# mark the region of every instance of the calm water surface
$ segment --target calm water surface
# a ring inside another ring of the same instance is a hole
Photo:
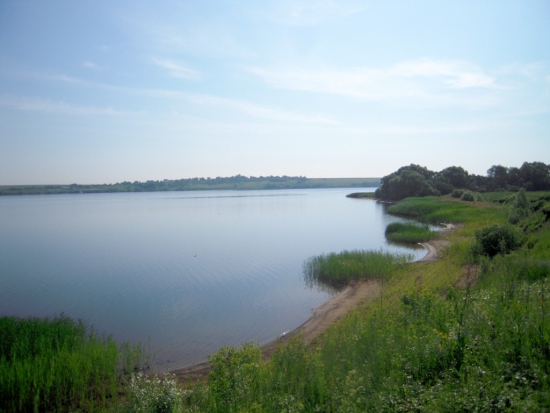
[[[309,256],[349,249],[381,249],[410,253],[410,250],[387,244],[384,237],[385,225],[402,219],[385,214],[383,205],[373,201],[346,198],[345,195],[358,189],[322,189],[316,190],[170,192],[0,197],[0,315],[31,316],[53,316],[61,313],[83,319],[100,331],[120,341],[140,342],[149,346],[158,370],[174,369],[200,362],[224,345],[238,345],[248,341],[264,343],[277,338],[282,332],[296,328],[309,317],[312,309],[331,297],[329,293],[306,287],[302,275],[302,264]],[[412,251],[418,258],[425,254],[425,250]]]

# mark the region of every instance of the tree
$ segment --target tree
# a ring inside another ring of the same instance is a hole
[[[508,170],[506,167],[499,165],[494,165],[486,172],[489,178],[491,183],[492,189],[502,188],[506,188],[508,177]]]
[[[550,166],[541,162],[524,162],[520,168],[521,175],[525,185],[529,182],[532,184],[532,190],[541,190],[550,189]]]
[[[421,196],[436,195],[438,194],[425,178],[425,176],[417,171],[418,164],[412,168],[408,167],[402,167],[396,172],[382,178],[382,185],[376,190],[376,196],[383,199],[394,200],[399,200],[407,197],[416,196]],[[419,167],[426,175],[430,176],[430,171],[425,168]]]
[[[461,167],[452,166],[442,170],[438,175],[444,182],[453,186],[456,188],[467,188],[469,184],[469,176],[468,172]]]

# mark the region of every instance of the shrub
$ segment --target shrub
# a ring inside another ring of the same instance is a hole
[[[464,201],[473,202],[475,201],[475,198],[473,193],[469,192],[465,192],[461,195],[460,199]]]
[[[181,401],[185,391],[179,389],[174,375],[167,374],[162,377],[162,379],[157,376],[153,376],[149,377],[139,373],[132,376],[130,384],[130,401],[126,408],[126,413],[170,413],[182,411]]]
[[[518,248],[520,245],[517,233],[513,228],[506,226],[495,225],[481,229],[475,235],[477,244],[475,248],[475,251],[483,255],[491,257],[500,254],[504,255]]]
[[[463,195],[464,191],[460,189],[454,189],[451,193],[451,197],[455,198],[459,198]]]

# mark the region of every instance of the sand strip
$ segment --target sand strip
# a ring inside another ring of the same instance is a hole
[[[376,280],[369,280],[355,282],[349,285],[336,296],[313,310],[310,318],[301,325],[292,331],[262,346],[262,350],[264,358],[268,358],[275,352],[278,343],[285,343],[292,337],[302,334],[305,342],[309,343],[321,335],[336,321],[344,316],[361,302],[369,302],[377,298],[380,293],[380,283]],[[210,370],[209,362],[205,362],[184,368],[172,371],[180,381],[186,381],[192,379],[201,379],[206,378]]]

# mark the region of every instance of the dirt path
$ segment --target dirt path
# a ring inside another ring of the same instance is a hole
[[[431,262],[436,261],[439,259],[441,251],[450,244],[450,241],[443,239],[435,239],[420,244],[428,251],[426,256],[419,260],[414,262]],[[460,226],[456,224],[446,223],[442,223],[446,228],[440,231],[440,233],[444,234],[452,231],[460,227]]]
[[[360,303],[371,302],[377,298],[381,291],[380,283],[376,280],[369,280],[356,282],[349,285],[336,296],[313,310],[310,318],[294,330],[262,346],[264,358],[269,358],[276,350],[277,343],[284,343],[294,336],[302,334],[305,342],[309,343],[320,336],[336,321],[343,317]],[[172,371],[177,377],[180,382],[206,378],[210,370],[210,363],[207,362]],[[441,250],[451,243],[446,240],[437,239],[422,244],[428,251],[427,255],[416,262],[429,262],[438,260]],[[447,227],[442,232],[453,231],[457,226],[453,224],[442,224]]]

